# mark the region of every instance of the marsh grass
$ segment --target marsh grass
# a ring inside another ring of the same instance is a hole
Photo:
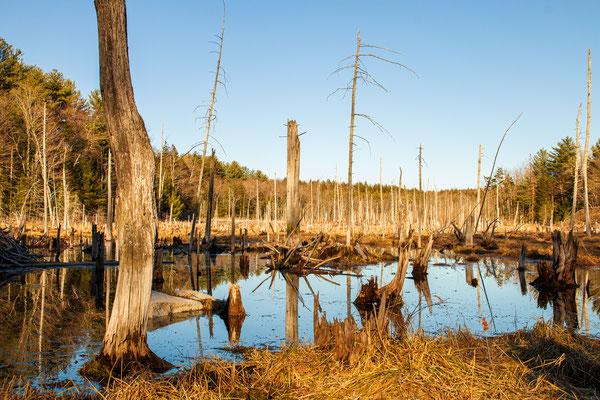
[[[243,362],[233,362],[215,358],[203,358],[192,368],[167,377],[154,377],[149,374],[141,374],[129,380],[115,380],[100,393],[90,394],[88,398],[115,399],[264,399],[273,398],[296,399],[338,399],[359,398],[363,399],[404,398],[462,399],[516,398],[520,399],[595,398],[600,386],[600,342],[545,323],[538,323],[533,329],[491,338],[479,338],[466,331],[449,331],[435,337],[416,332],[401,340],[385,339],[382,345],[368,350],[352,364],[336,361],[330,349],[320,350],[311,345],[289,345],[276,352],[252,349],[245,353]],[[47,399],[58,398],[61,391],[47,386],[37,390],[14,379],[2,383],[0,398]],[[82,393],[67,393],[61,398],[85,398]]]

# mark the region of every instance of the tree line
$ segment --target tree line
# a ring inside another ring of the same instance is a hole
[[[38,67],[24,63],[22,52],[0,38],[0,215],[22,222],[28,219],[44,219],[51,226],[75,224],[98,213],[104,215],[107,209],[108,157],[111,148],[100,91],[95,89],[84,98],[74,83],[57,70],[45,72]],[[567,219],[572,211],[577,161],[583,156],[580,146],[572,137],[566,136],[550,149],[540,149],[522,167],[509,171],[500,167],[492,178],[486,207],[488,220],[499,218],[505,222],[556,223]],[[420,204],[412,189],[397,188],[398,182],[375,184],[353,183],[353,221],[392,220],[400,213],[415,215],[427,211],[430,219],[438,216],[438,224],[467,217],[476,193],[472,190],[428,191],[423,197],[430,200]],[[285,206],[285,179],[271,180],[260,170],[253,170],[234,161],[226,162],[217,159],[215,163],[215,216],[230,216],[233,212],[239,218],[270,220],[283,217]],[[159,218],[172,221],[191,218],[194,210],[202,156],[196,152],[181,153],[174,145],[162,142],[154,152],[156,169],[155,192]],[[314,223],[327,221],[341,222],[347,219],[347,185],[337,178],[335,180],[300,182],[300,200],[304,210],[304,219]],[[591,207],[599,206],[600,201],[600,140],[591,147],[588,158],[588,182]],[[583,202],[582,187],[579,183],[576,207],[581,209]],[[203,191],[207,185],[209,170],[203,170]],[[205,205],[201,200],[200,215],[204,215]],[[113,178],[113,194],[119,181]],[[484,176],[482,187],[488,182]]]

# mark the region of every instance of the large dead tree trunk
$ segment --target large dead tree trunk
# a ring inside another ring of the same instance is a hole
[[[587,168],[589,141],[591,113],[591,57],[590,50],[588,50],[588,90],[587,113],[586,136],[582,162],[582,169],[584,192],[584,200],[586,232],[587,237],[591,236],[591,227],[589,211],[588,190],[588,183]]]
[[[113,241],[113,237],[112,226],[113,222],[112,189],[112,152],[109,148],[108,158],[108,162],[107,175],[108,176],[107,183],[107,204],[106,227],[106,236],[108,241]]]
[[[287,125],[288,129],[287,136],[288,140],[287,157],[287,235],[292,235],[289,241],[291,245],[295,245],[300,241],[299,226],[300,219],[299,184],[300,143],[298,137],[298,130],[296,121],[289,121]]]
[[[156,356],[149,348],[147,342],[147,324],[149,303],[151,291],[156,218],[156,211],[153,190],[154,165],[152,148],[144,124],[135,104],[129,68],[127,40],[125,0],[95,0],[98,28],[100,67],[100,83],[108,129],[111,135],[111,146],[114,152],[116,164],[116,173],[119,184],[116,214],[118,223],[117,238],[120,266],[115,298],[110,320],[107,327],[98,361],[114,365],[118,363],[120,371],[125,371],[132,361],[148,365],[158,370],[167,368],[168,364]]]

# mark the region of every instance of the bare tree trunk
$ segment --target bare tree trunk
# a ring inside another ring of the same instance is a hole
[[[419,200],[417,204],[417,210],[418,232],[418,240],[417,245],[420,250],[421,246],[421,242],[422,220],[421,203],[422,189],[422,147],[420,144],[419,149]]]
[[[106,234],[108,242],[113,240],[112,224],[113,222],[112,189],[112,152],[109,148],[108,158],[107,191],[107,204],[106,227]]]
[[[66,179],[66,160],[67,148],[65,144],[63,159],[63,169],[62,173],[63,183],[63,225],[66,231],[68,228],[68,210],[69,206],[68,195],[68,189]]]
[[[157,213],[160,221],[161,215],[161,205],[163,189],[163,172],[162,174],[163,166],[163,159],[164,137],[164,124],[163,122],[161,132],[160,151],[159,172],[158,179],[159,177],[158,194],[158,202]],[[110,157],[110,152],[109,155]]]
[[[43,132],[42,163],[43,186],[44,206],[44,236],[48,236],[48,209],[50,205],[49,203],[48,182],[47,166],[46,139],[46,101],[44,101],[43,116]]]
[[[582,165],[582,169],[584,192],[585,222],[586,226],[586,234],[588,237],[591,236],[591,228],[589,210],[588,192],[587,171],[587,167],[589,139],[590,130],[591,112],[591,53],[588,49],[588,92],[587,113],[586,136],[585,145],[583,155]]]
[[[352,210],[351,206],[352,202],[352,175],[353,153],[354,126],[355,112],[355,100],[358,64],[360,51],[360,31],[357,31],[357,48],[354,67],[354,71],[352,93],[351,118],[350,125],[349,150],[348,182],[347,193],[347,202],[346,206],[347,216],[346,214],[347,228],[346,245],[350,247],[352,235]]]
[[[496,185],[496,218],[500,223],[500,219],[499,202],[499,182],[497,182]]]
[[[142,119],[135,105],[129,67],[127,40],[125,0],[95,0],[98,26],[100,69],[100,83],[108,130],[111,135],[111,147],[115,150],[117,178],[119,182],[117,217],[119,226],[117,238],[120,265],[115,297],[110,320],[106,329],[101,352],[97,360],[114,367],[118,362],[124,370],[132,360],[149,365],[157,370],[166,370],[170,365],[156,356],[149,348],[147,342],[147,324],[152,278],[156,216],[153,186],[154,170],[153,151]]]
[[[312,180],[309,180],[310,192],[310,223],[312,226],[314,217],[313,212],[313,193],[312,184]]]
[[[213,199],[214,175],[215,165],[215,151],[213,148],[211,155],[210,173],[209,178],[209,183],[207,199],[207,214],[205,230],[205,234],[203,242],[210,245],[211,235],[212,209]]]
[[[382,156],[380,156],[380,208],[380,226],[382,231],[382,235],[385,239],[384,225],[384,221],[383,223],[384,218],[383,201],[382,179]]]
[[[480,181],[481,161],[481,144],[479,144],[479,154],[478,161],[477,180],[477,205],[478,209],[481,205],[480,201]]]
[[[203,145],[203,149],[201,165],[197,190],[195,210],[193,214],[192,226],[190,239],[189,250],[191,253],[193,246],[193,238],[196,219],[198,215],[202,182],[204,170],[206,153],[210,130],[212,119],[213,121],[214,104],[216,96],[216,91],[219,80],[219,76],[221,69],[220,65],[222,52],[225,21],[225,11],[224,9],[223,18],[222,32],[220,37],[219,52],[213,88],[211,95],[211,102],[209,107],[206,128],[206,133]],[[225,7],[224,2],[222,7]]]
[[[399,243],[401,243],[402,239],[403,231],[403,221],[401,188],[402,184],[402,170],[400,167],[399,172],[398,193],[397,198],[398,208],[397,212],[398,226],[397,230],[398,228]]]
[[[300,229],[299,224],[300,220],[299,187],[300,146],[298,135],[297,123],[293,120],[288,122],[287,127],[288,127],[287,136],[288,140],[287,157],[287,234],[294,232],[290,242],[292,246],[296,244],[300,241]]]
[[[259,197],[258,178],[256,181],[256,211],[255,215],[256,219],[256,222],[259,227],[260,223],[260,202]]]
[[[572,211],[570,229],[574,231],[575,218],[577,203],[578,186],[579,170],[580,158],[581,150],[580,152],[579,129],[579,119],[581,108],[581,103],[579,107],[576,120],[576,144],[575,142],[576,150],[574,177],[573,200],[572,207]]]
[[[278,216],[277,187],[277,183],[276,170],[274,173],[274,228],[276,235],[276,239],[278,243],[279,241],[278,220]]]

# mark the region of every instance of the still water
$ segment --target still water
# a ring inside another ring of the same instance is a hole
[[[313,334],[313,293],[319,293],[320,304],[328,319],[343,319],[351,314],[360,325],[360,316],[353,304],[362,284],[375,276],[379,285],[388,283],[393,277],[397,267],[396,263],[378,264],[355,268],[344,275],[310,276],[286,280],[278,273],[272,281],[265,273],[265,261],[256,254],[250,254],[250,272],[242,275],[238,268],[238,255],[232,261],[231,254],[212,256],[208,264],[203,256],[193,258],[191,272],[186,258],[170,256],[171,263],[164,266],[164,289],[190,289],[194,278],[194,286],[220,299],[227,299],[229,281],[233,280],[240,285],[243,303],[247,314],[237,332],[229,330],[218,315],[179,315],[149,322],[148,344],[157,355],[179,367],[188,365],[200,356],[216,356],[232,359],[237,357],[231,348],[237,346],[254,346],[276,349],[287,341],[311,342]],[[106,308],[110,309],[117,273],[115,267],[104,269],[105,290],[111,295],[102,299],[100,309],[96,304],[92,282],[93,272],[91,268],[67,268],[38,271],[16,278],[0,287],[0,377],[21,376],[34,382],[40,378],[47,382],[73,381],[83,383],[77,372],[85,362],[99,352],[106,322]],[[550,302],[545,309],[539,308],[537,293],[528,283],[537,277],[533,264],[528,264],[526,272],[516,273],[516,262],[488,259],[475,263],[462,263],[460,258],[435,255],[430,262],[427,280],[418,282],[411,279],[411,265],[405,284],[403,313],[412,330],[421,329],[431,334],[464,327],[481,336],[493,335],[533,326],[537,321],[556,319],[565,303]],[[578,269],[576,277],[581,286],[568,295],[567,309],[572,309],[571,325],[576,316],[577,332],[592,336],[600,335],[600,269]],[[298,281],[298,292],[289,284]],[[584,282],[588,282],[587,290],[583,290]]]

